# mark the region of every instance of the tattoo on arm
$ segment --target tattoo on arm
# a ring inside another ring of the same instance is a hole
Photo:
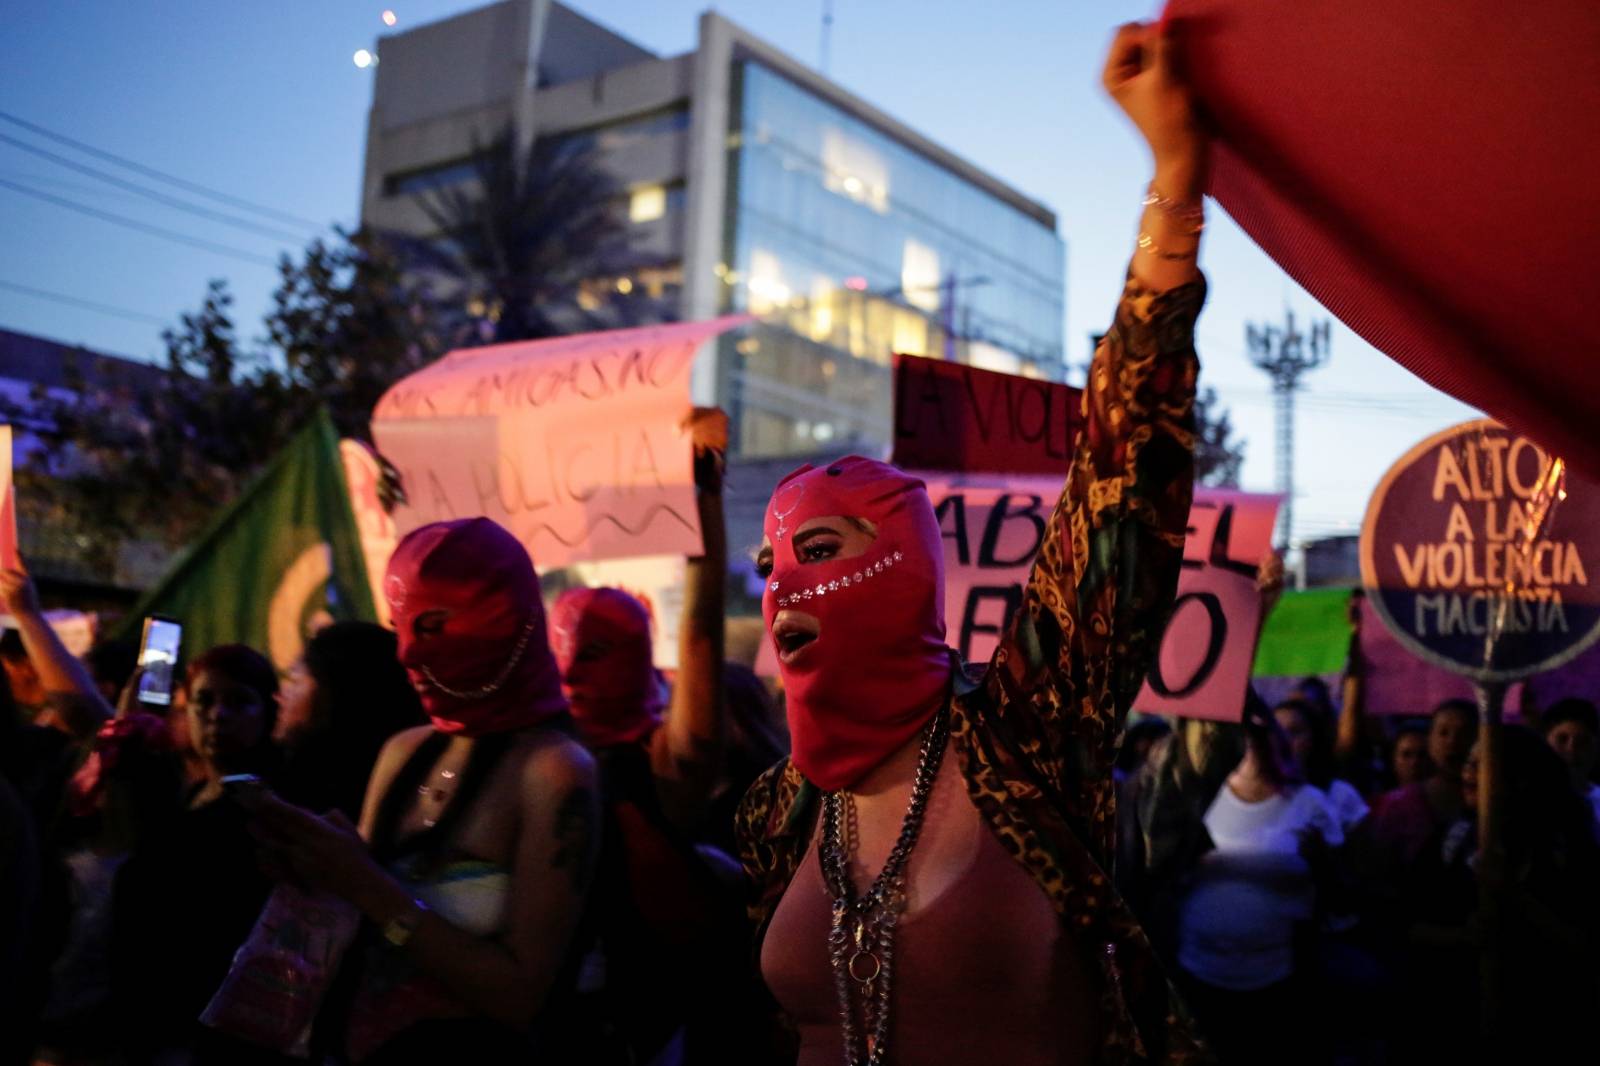
[[[581,894],[586,890],[592,876],[598,849],[597,835],[595,831],[596,801],[593,791],[585,786],[568,791],[557,810],[554,833],[556,845],[551,864],[553,870],[567,870],[572,880],[574,891]]]

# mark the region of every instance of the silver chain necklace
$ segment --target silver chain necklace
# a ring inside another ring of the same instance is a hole
[[[476,700],[485,698],[499,691],[510,678],[526,650],[536,627],[536,622],[530,621],[525,627],[504,666],[493,680],[472,690],[458,690],[448,687],[438,680],[427,666],[421,666],[419,671],[431,686],[448,697],[464,700]]]
[[[854,803],[837,791],[823,796],[823,830],[818,853],[822,872],[833,901],[829,949],[841,1019],[847,1066],[881,1066],[887,1060],[894,933],[906,896],[905,866],[917,841],[948,737],[948,708],[936,716],[924,736],[911,796],[899,836],[878,876],[861,896],[856,896],[849,874],[841,808],[849,801],[852,815]],[[854,999],[859,988],[862,1017],[858,1026]]]

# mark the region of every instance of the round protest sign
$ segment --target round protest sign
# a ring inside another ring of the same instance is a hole
[[[1488,419],[1461,424],[1427,438],[1404,456],[1384,475],[1368,507],[1360,544],[1362,576],[1371,603],[1400,642],[1424,660],[1484,682],[1505,682],[1535,674],[1569,661],[1600,637],[1600,590],[1590,583],[1591,568],[1600,560],[1600,487],[1578,478],[1533,441]]]

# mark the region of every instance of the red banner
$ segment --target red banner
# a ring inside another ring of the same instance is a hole
[[[1216,134],[1209,189],[1236,222],[1293,278],[1353,330],[1430,384],[1490,413],[1593,475],[1600,475],[1600,438],[1592,432],[1600,407],[1600,316],[1572,292],[1573,280],[1592,275],[1600,204],[1589,182],[1600,167],[1600,139],[1593,134],[1600,101],[1600,6],[1592,0],[1545,0],[1524,9],[1495,0],[1338,0],[1171,0],[1184,68]]]

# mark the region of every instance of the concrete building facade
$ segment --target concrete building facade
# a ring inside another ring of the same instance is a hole
[[[596,282],[644,288],[686,320],[742,310],[758,315],[757,325],[723,338],[696,363],[695,401],[723,405],[734,418],[736,452],[745,457],[773,457],[886,447],[891,423],[891,362],[895,352],[955,359],[1001,370],[1053,378],[1063,375],[1064,247],[1052,212],[713,12],[701,15],[695,51],[661,58],[552,0],[505,0],[381,40],[367,140],[361,219],[369,227],[428,236],[431,222],[416,200],[421,190],[474,180],[472,152],[508,130],[524,145],[539,137],[583,138],[622,188],[635,251],[650,264],[625,277]]]

